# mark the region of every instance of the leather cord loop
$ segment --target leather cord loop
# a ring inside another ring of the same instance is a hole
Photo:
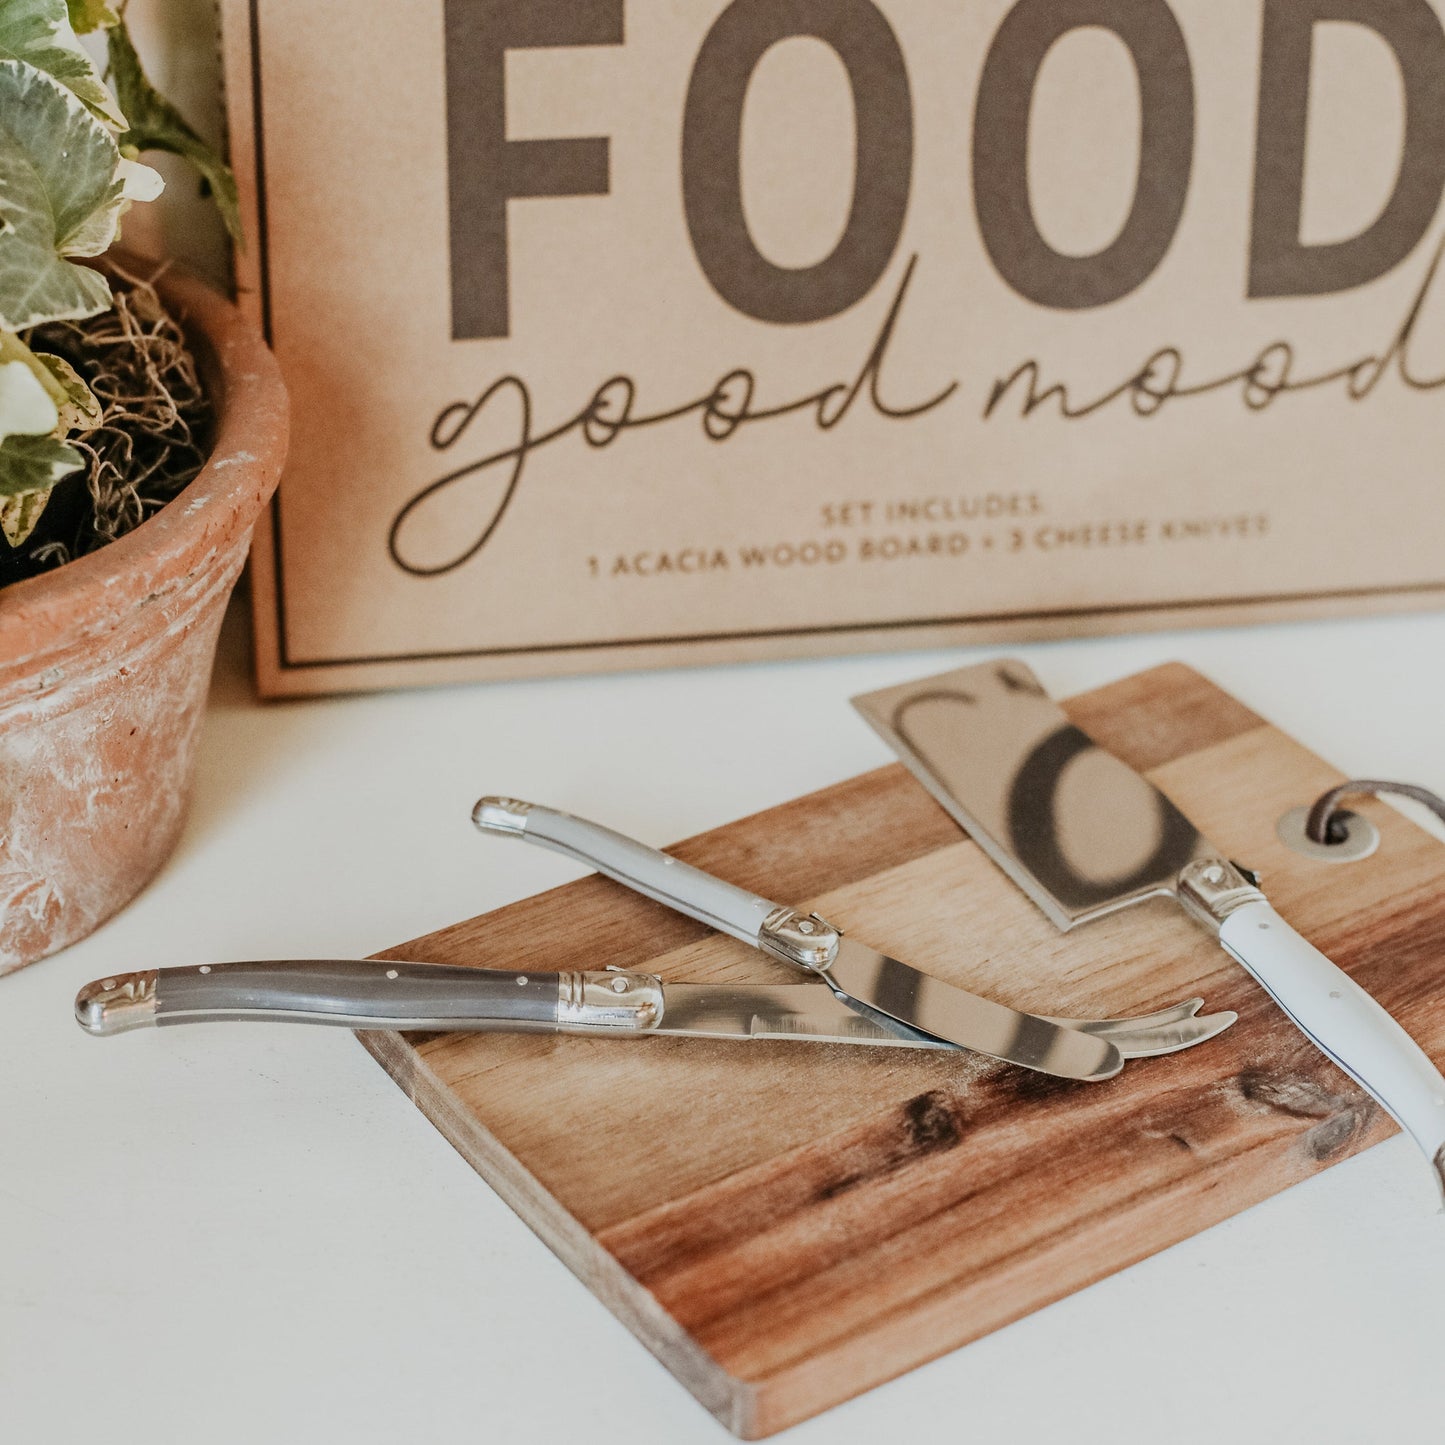
[[[1363,779],[1344,782],[1321,795],[1311,807],[1305,825],[1305,832],[1310,841],[1323,846],[1345,842],[1345,834],[1340,814],[1342,800],[1351,796],[1400,796],[1422,804],[1445,822],[1445,800],[1432,791],[1416,785],[1378,780]]]

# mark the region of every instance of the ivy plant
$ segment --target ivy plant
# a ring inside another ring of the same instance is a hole
[[[0,532],[6,545],[17,548],[30,536],[55,486],[84,468],[85,458],[74,444],[100,420],[100,407],[79,374],[63,359],[30,348],[23,334],[42,323],[93,316],[111,308],[111,292],[104,275],[84,261],[101,255],[114,243],[122,215],[132,202],[152,200],[162,189],[161,177],[137,158],[143,151],[167,151],[185,157],[200,173],[234,238],[240,239],[235,182],[228,168],[146,77],[125,24],[124,7],[104,0],[0,0]],[[109,64],[103,76],[77,36],[105,31]]]

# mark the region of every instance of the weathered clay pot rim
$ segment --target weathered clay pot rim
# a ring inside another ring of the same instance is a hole
[[[248,531],[276,485],[285,456],[289,408],[278,365],[254,325],[208,284],[174,267],[155,277],[154,284],[194,345],[217,417],[207,465],[179,495],[135,530],[99,550],[56,569],[0,589],[0,665],[41,659],[82,639],[123,626],[130,608],[145,600],[132,595],[136,578],[149,577],[156,594],[181,586],[240,531]],[[156,271],[158,263],[126,258],[127,269],[147,276]]]

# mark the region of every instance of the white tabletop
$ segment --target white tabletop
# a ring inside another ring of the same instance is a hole
[[[501,1202],[345,1031],[212,1025],[93,1041],[70,1018],[75,988],[109,970],[227,958],[364,955],[575,876],[580,870],[545,852],[485,846],[467,822],[471,801],[489,790],[547,799],[661,844],[886,762],[884,748],[845,704],[849,695],[979,658],[977,650],[448,689],[290,704],[256,704],[246,678],[245,630],[233,612],[206,721],[195,807],[180,850],[148,892],[89,941],[0,983],[0,1435],[13,1442],[383,1442],[443,1438],[492,1441],[717,1442],[726,1435]],[[1235,1219],[793,1431],[797,1444],[920,1438],[1171,1445],[1231,1439],[1316,1445],[1439,1439],[1445,1308],[1445,1234],[1420,1161],[1396,1138]],[[1022,649],[1053,692],[1071,693],[1170,658],[1192,663],[1345,770],[1445,786],[1445,616],[1080,641]]]

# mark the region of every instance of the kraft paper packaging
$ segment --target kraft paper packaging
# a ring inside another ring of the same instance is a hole
[[[254,587],[261,687],[276,694],[1436,605],[1445,597],[1441,514],[1445,309],[1440,203],[1445,177],[1445,27],[1429,0],[662,0],[222,0],[232,148],[249,213],[239,284],[273,342],[294,397],[295,442],[278,503],[258,533]]]

